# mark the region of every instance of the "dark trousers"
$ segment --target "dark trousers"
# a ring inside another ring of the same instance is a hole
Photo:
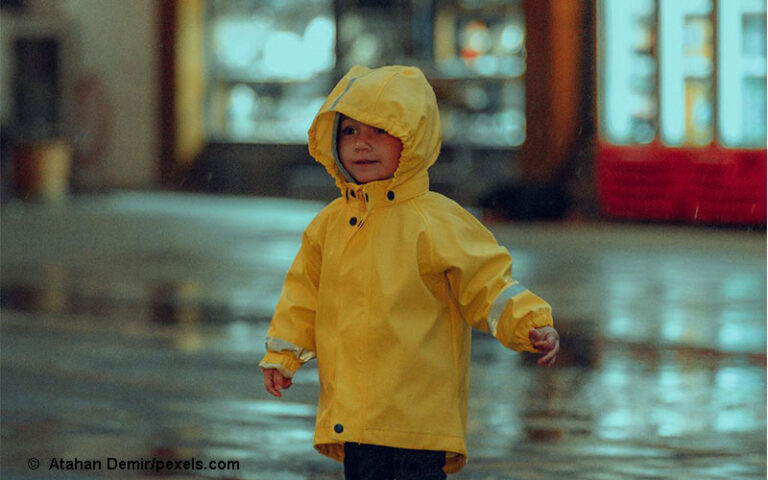
[[[344,448],[345,453],[344,466],[346,480],[446,480],[446,475],[443,470],[446,460],[446,454],[442,451],[416,450],[352,443],[345,443]]]

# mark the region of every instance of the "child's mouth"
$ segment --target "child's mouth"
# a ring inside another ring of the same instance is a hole
[[[373,160],[359,160],[354,162],[352,162],[356,165],[371,165],[377,163],[377,161]]]

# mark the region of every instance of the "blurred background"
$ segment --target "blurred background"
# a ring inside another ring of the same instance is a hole
[[[430,170],[432,188],[460,202],[484,221],[515,258],[515,276],[553,304],[564,347],[559,367],[541,372],[525,355],[513,355],[479,334],[474,346],[469,430],[470,466],[456,478],[485,480],[515,478],[766,478],[766,2],[751,0],[0,0],[0,192],[2,276],[2,474],[11,478],[116,477],[116,472],[49,470],[51,457],[90,458],[237,459],[241,469],[176,472],[191,478],[339,479],[340,467],[312,453],[311,442],[317,382],[310,364],[283,402],[266,397],[257,366],[270,316],[305,225],[338,192],[326,172],[307,155],[306,130],[328,91],[352,65],[411,64],[422,68],[438,96],[444,140],[440,161]],[[31,457],[42,461],[38,471],[28,467]]]
[[[3,199],[122,189],[157,189],[329,199],[337,194],[321,169],[308,156],[305,145],[308,126],[330,88],[351,65],[416,64],[424,70],[438,95],[445,141],[441,159],[432,172],[433,187],[468,205],[481,206],[505,218],[563,217],[571,214],[723,224],[765,224],[766,66],[765,4],[758,0],[525,1],[323,0],[274,2],[242,0],[131,1],[91,0],[2,0],[2,74]]]

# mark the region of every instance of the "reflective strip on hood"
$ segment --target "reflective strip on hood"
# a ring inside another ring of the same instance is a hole
[[[352,78],[347,85],[344,91],[343,91],[329,108],[329,110],[333,111],[334,110],[336,106],[346,93],[349,91],[353,84],[357,79],[358,78]]]

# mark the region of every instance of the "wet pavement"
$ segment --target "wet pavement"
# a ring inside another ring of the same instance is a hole
[[[342,466],[313,452],[311,444],[317,384],[314,362],[301,371],[282,401],[264,393],[258,368],[269,317],[302,231],[322,205],[311,202],[162,193],[123,193],[75,198],[61,205],[8,203],[2,209],[0,350],[1,358],[2,479],[155,478],[171,474],[176,478],[268,479],[341,479]],[[531,357],[507,351],[484,334],[476,335],[473,347],[467,467],[454,480],[615,479],[765,479],[766,473],[766,232],[683,226],[593,223],[493,224],[495,236],[513,253],[515,277],[552,303],[564,350],[555,369],[538,368]],[[160,473],[139,469],[170,461]]]

